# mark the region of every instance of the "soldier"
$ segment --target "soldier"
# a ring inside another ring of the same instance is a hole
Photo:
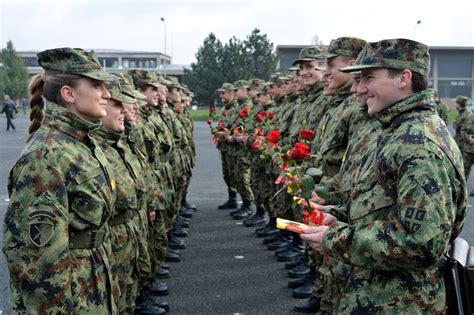
[[[362,77],[358,91],[367,96],[368,114],[374,116],[382,124],[382,132],[372,150],[366,150],[363,160],[367,161],[351,190],[352,199],[345,213],[348,222],[326,215],[327,226],[305,228],[302,236],[319,252],[351,265],[353,269],[342,289],[342,297],[336,313],[418,313],[422,312],[443,313],[446,305],[444,282],[440,271],[443,266],[443,253],[460,232],[466,213],[467,199],[466,184],[462,171],[461,155],[455,143],[431,102],[431,93],[426,93],[429,67],[428,47],[420,43],[404,39],[392,39],[368,44],[366,56],[357,65],[345,68],[344,71],[362,71]]]
[[[470,174],[471,167],[474,162],[474,115],[470,114],[461,119],[457,120],[457,127],[461,126],[460,131],[460,143],[462,143],[462,152],[464,164],[464,174],[467,182]],[[458,97],[457,101],[466,104],[468,99]],[[469,194],[474,197],[474,190]]]
[[[46,74],[35,76],[29,84],[31,112],[28,144],[11,170],[8,186],[10,201],[5,218],[3,248],[10,271],[10,313],[48,314],[53,313],[72,314],[87,313],[102,314],[117,313],[111,290],[112,284],[109,261],[110,251],[107,222],[113,211],[116,184],[113,171],[95,139],[90,137],[90,131],[100,126],[100,119],[106,115],[105,106],[110,96],[103,82],[116,79],[102,70],[94,53],[72,48],[58,48],[44,51],[38,54],[38,61]]]
[[[458,112],[458,116],[457,116],[453,127],[455,128],[456,133],[454,138],[460,149],[462,153],[465,145],[461,132],[461,129],[465,123],[467,119],[471,114],[471,112],[467,107],[467,102],[468,98],[464,96],[458,96],[456,99],[456,109]],[[467,175],[466,178],[468,177]]]
[[[231,145],[225,141],[226,131],[220,130],[222,131],[217,132],[215,136],[218,142],[216,148],[221,152],[222,171],[224,180],[227,186],[228,194],[228,200],[224,203],[218,206],[218,209],[224,210],[237,208],[237,190],[232,179],[232,161],[229,152]],[[220,89],[216,90],[219,92],[221,100],[223,104],[221,123],[229,130],[232,124],[232,114],[231,110],[235,111],[238,105],[235,96],[235,87],[230,83],[223,83]]]
[[[445,123],[447,125],[448,125],[449,115],[449,109],[447,105],[440,99],[437,91],[433,90],[433,100],[432,100],[437,106],[436,108],[439,115]]]
[[[0,113],[5,113],[5,114],[7,121],[7,126],[6,131],[10,131],[9,130],[11,126],[13,130],[15,130],[15,126],[13,125],[12,121],[14,118],[15,113],[19,113],[16,107],[14,102],[10,99],[9,95],[5,95],[4,98],[4,102],[2,110]]]

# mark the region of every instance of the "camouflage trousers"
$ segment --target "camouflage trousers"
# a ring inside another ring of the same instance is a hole
[[[251,156],[251,188],[254,194],[254,198],[256,206],[266,209],[269,213],[270,209],[270,200],[274,193],[274,189],[271,176],[267,171],[263,161],[257,156]]]
[[[149,230],[150,236],[148,244],[149,256],[150,254],[151,270],[150,275],[148,279],[147,284],[155,280],[156,275],[164,261],[167,249],[167,233],[164,216],[165,215],[164,211],[156,211],[156,219],[149,226]]]
[[[135,223],[137,239],[138,243],[138,276],[136,288],[133,288],[139,292],[144,288],[146,284],[146,279],[149,279],[151,276],[151,260],[148,245],[150,235],[149,226],[148,222],[149,218],[148,210],[144,207],[134,219]]]
[[[222,167],[223,177],[229,191],[235,192],[237,191],[234,185],[234,183],[232,179],[232,157],[225,151],[221,151],[221,157]]]
[[[474,153],[463,152],[462,154],[463,158],[464,166],[464,172],[466,180],[467,182],[471,169],[471,168],[474,163]]]
[[[231,160],[232,164],[231,165],[233,186],[236,187],[237,191],[240,195],[242,199],[249,200],[254,200],[253,192],[251,186],[251,162],[249,158],[245,148],[235,148]]]
[[[138,279],[137,267],[138,255],[138,241],[134,230],[137,229],[131,225],[133,224],[125,223],[111,226],[110,229],[112,252],[110,259],[112,275],[115,283],[118,284],[113,289],[114,300],[120,313],[124,313],[128,309],[132,307],[132,305],[128,306],[127,301],[134,300],[132,287]]]

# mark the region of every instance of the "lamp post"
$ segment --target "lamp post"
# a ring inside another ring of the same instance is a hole
[[[417,25],[421,24],[421,20],[417,20],[417,22],[414,27],[413,32],[413,40],[415,40],[416,29]]]
[[[161,21],[163,22],[164,28],[164,53],[166,56],[167,51],[166,46],[166,27],[165,18],[163,17],[161,17]],[[164,64],[164,74],[166,77],[167,71],[166,60],[164,59],[163,58]]]

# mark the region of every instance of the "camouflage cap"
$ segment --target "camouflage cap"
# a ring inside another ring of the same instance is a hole
[[[370,68],[387,68],[403,70],[408,69],[419,74],[427,76],[429,72],[430,65],[430,59],[428,50],[428,46],[418,42],[407,39],[388,39],[370,43],[367,44],[362,55],[355,65],[342,68],[339,71],[346,72],[352,72]]]
[[[45,71],[46,75],[51,74],[73,74],[85,76],[100,81],[107,81],[118,80],[115,76],[104,71],[101,66],[94,52],[95,51],[86,52],[85,50],[78,48],[59,48],[46,50],[37,54],[38,62]]]
[[[247,80],[239,80],[233,83],[235,90],[243,89],[247,89],[249,88],[249,84]]]
[[[146,85],[150,85],[155,87],[159,87],[158,79],[157,78],[156,73],[144,70],[139,70],[135,69],[133,70],[129,70],[128,73],[132,78],[135,86],[146,84]]]
[[[457,96],[456,100],[454,101],[457,103],[461,105],[463,105],[467,104],[468,98],[469,97],[463,96]]]
[[[165,78],[167,82],[166,86],[171,89],[172,88],[176,88],[182,90],[183,90],[183,88],[180,84],[177,78],[176,77],[172,77],[170,76]]]
[[[288,69],[288,74],[293,74],[293,75],[297,74],[300,70],[301,69],[297,66],[293,66],[289,68]]]
[[[249,89],[258,89],[261,85],[265,83],[265,81],[261,79],[255,78],[248,80],[249,85]]]
[[[235,89],[234,85],[230,83],[223,83],[221,87],[216,91],[221,92],[225,92],[234,91]]]
[[[119,82],[120,81],[110,81],[112,82],[108,82],[107,87],[111,95],[111,99],[124,103],[132,104],[136,102],[136,99],[124,93],[124,92]]]
[[[284,74],[280,72],[276,72],[271,75],[269,81],[270,85],[275,84],[281,84],[283,82],[282,79],[284,76]]]
[[[262,84],[257,91],[257,95],[263,94],[267,94],[268,92],[268,90],[269,86],[273,83],[269,82],[266,82]]]
[[[365,46],[367,42],[359,38],[351,37],[341,37],[336,39],[331,40],[326,52],[320,54],[317,56],[321,59],[327,59],[339,56],[354,57],[355,59]]]
[[[167,86],[171,84],[173,84],[165,78],[161,73],[157,72],[156,74],[158,82],[159,83],[165,86]]]
[[[309,46],[311,47],[306,47],[300,50],[299,58],[292,63],[293,66],[302,62],[307,61],[312,61],[317,60],[323,58],[316,57],[319,55],[324,52],[324,48],[319,46]]]
[[[145,100],[146,96],[136,90],[132,79],[130,75],[123,73],[114,73],[114,75],[118,77],[120,85],[124,93],[138,100],[139,99]]]

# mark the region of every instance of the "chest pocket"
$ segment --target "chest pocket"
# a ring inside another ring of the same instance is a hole
[[[79,226],[83,225],[84,228],[91,224],[99,227],[103,221],[104,217],[108,215],[106,212],[108,200],[112,200],[112,194],[108,185],[107,177],[100,166],[90,170],[83,170],[78,173],[75,178],[76,182],[73,189],[71,190],[70,205],[70,211],[85,222],[76,222]]]
[[[396,205],[394,201],[385,191],[382,186],[378,184],[376,178],[373,173],[373,169],[369,168],[360,178],[360,180],[354,183],[354,187],[351,195],[352,201],[350,211],[349,213],[350,223],[357,223],[372,222],[379,219],[387,219],[389,213],[395,209]]]

